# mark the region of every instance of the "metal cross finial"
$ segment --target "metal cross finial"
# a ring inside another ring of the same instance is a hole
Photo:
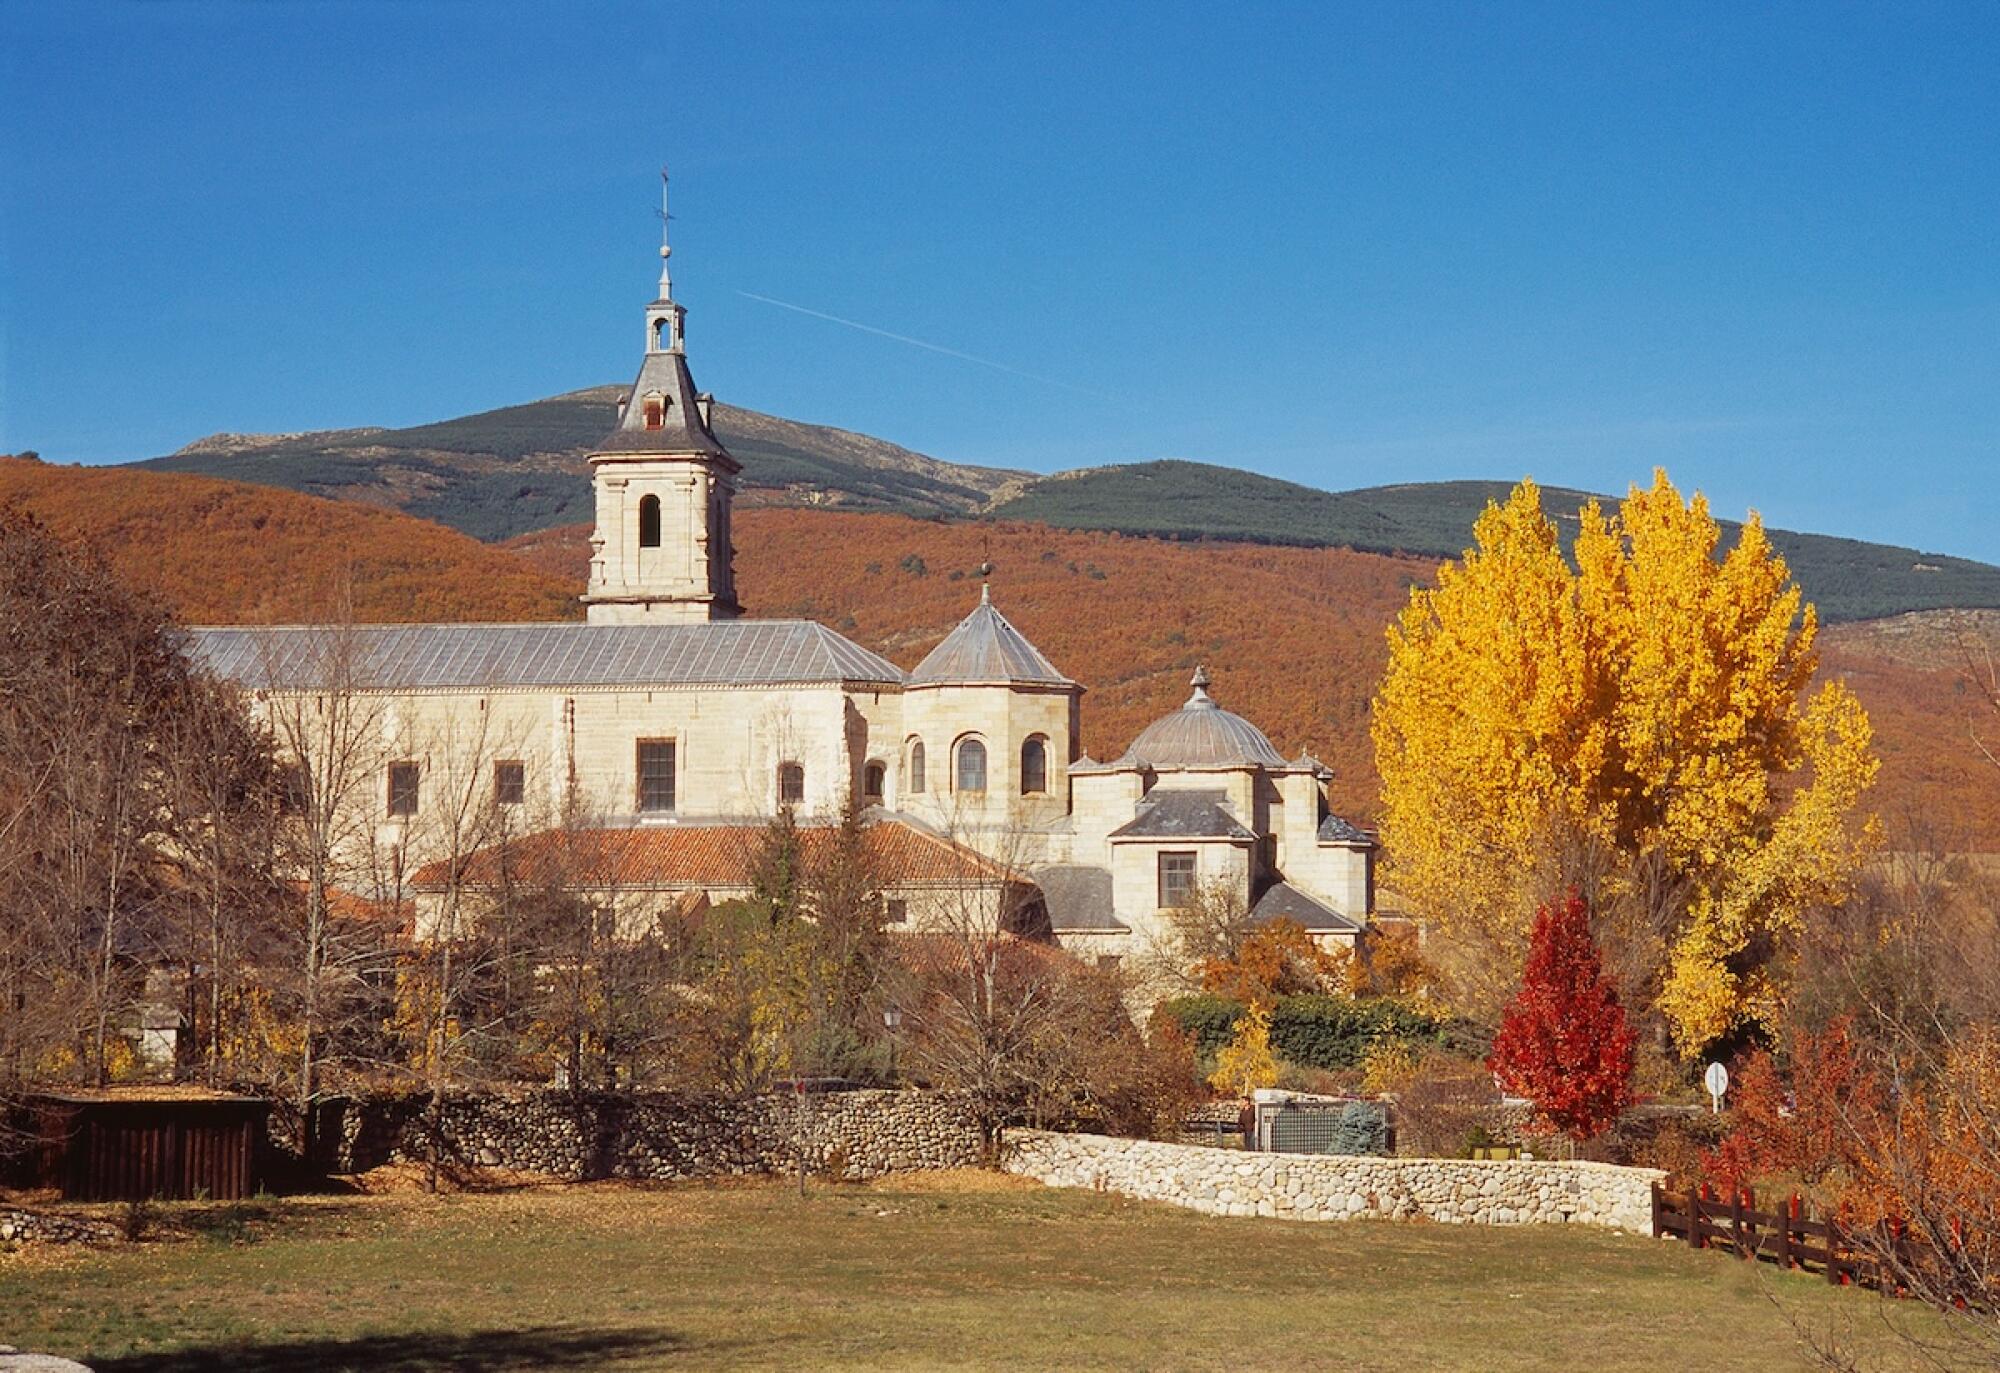
[[[662,262],[659,292],[660,299],[670,301],[672,296],[669,261],[672,251],[668,241],[671,216],[668,207],[668,169],[663,165],[660,172],[662,186],[660,207],[657,212],[662,224],[662,241],[659,251]]]

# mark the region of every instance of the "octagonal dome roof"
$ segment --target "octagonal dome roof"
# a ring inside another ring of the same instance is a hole
[[[907,682],[913,687],[984,684],[1023,684],[1072,688],[1076,686],[991,604],[989,588],[982,584],[980,602],[910,674]]]
[[[1221,708],[1208,694],[1209,678],[1204,668],[1198,668],[1192,680],[1193,694],[1180,709],[1153,722],[1133,742],[1118,761],[1119,765],[1163,768],[1256,767],[1285,768],[1288,764],[1260,729],[1242,717]]]

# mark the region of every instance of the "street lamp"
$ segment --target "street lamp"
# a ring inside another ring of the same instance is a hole
[[[899,1007],[891,1005],[882,1010],[882,1020],[888,1034],[889,1044],[889,1076],[893,1084],[896,1079],[896,1061],[897,1033],[904,1017]]]

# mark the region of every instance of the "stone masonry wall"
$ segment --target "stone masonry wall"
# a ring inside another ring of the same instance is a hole
[[[1004,1168],[1052,1186],[1086,1188],[1172,1204],[1212,1214],[1330,1220],[1378,1217],[1478,1224],[1580,1223],[1647,1233],[1651,1222],[1651,1185],[1666,1175],[1659,1170],[1584,1162],[1389,1158],[1259,1153],[1077,1134],[1010,1132]]]
[[[112,1224],[14,1207],[0,1206],[0,1244],[17,1242],[60,1243],[105,1243],[119,1238],[117,1229]]]
[[[656,1093],[625,1094],[530,1091],[453,1094],[445,1098],[439,1132],[443,1158],[457,1165],[525,1170],[573,1180],[613,1177],[664,1180],[733,1174],[784,1173],[796,1168],[801,1138],[808,1170],[861,1178],[908,1170],[974,1167],[981,1161],[980,1133],[962,1098],[950,1093],[922,1091],[860,1091],[741,1099]],[[412,1093],[349,1099],[323,1116],[319,1163],[335,1172],[358,1172],[391,1162],[427,1160],[429,1153],[428,1097]]]

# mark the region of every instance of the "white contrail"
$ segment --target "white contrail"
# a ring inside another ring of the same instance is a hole
[[[1100,392],[943,346],[760,294],[737,290],[739,296],[778,307],[1009,374],[1081,394],[1101,396]]]

